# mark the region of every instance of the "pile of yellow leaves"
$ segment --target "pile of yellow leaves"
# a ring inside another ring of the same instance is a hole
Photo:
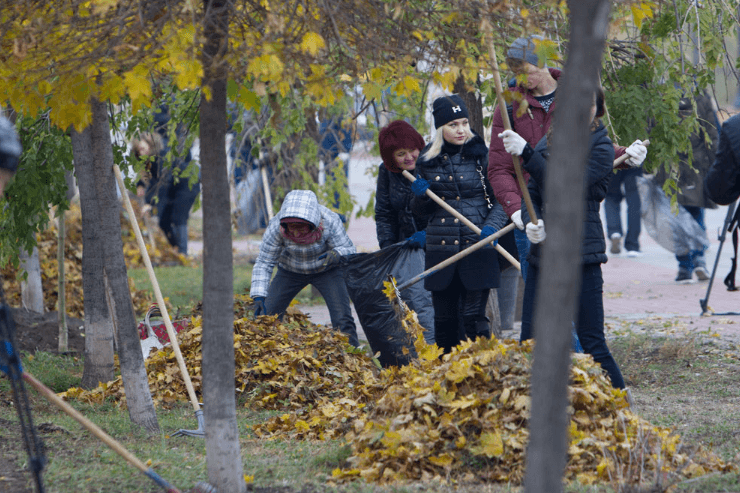
[[[74,203],[65,215],[65,275],[66,311],[68,315],[82,319],[84,315],[82,276],[82,224],[79,203]],[[37,239],[44,297],[44,307],[47,312],[57,310],[58,286],[58,264],[57,259],[58,237],[55,221],[51,221],[49,228],[38,235]],[[147,241],[147,249],[153,265],[169,264],[188,265],[190,261],[171,247],[162,233],[158,232],[154,236],[156,248],[152,249]],[[128,268],[145,267],[135,237],[127,217],[122,212],[121,216],[122,234],[124,254]],[[14,306],[20,306],[21,301],[20,283],[15,279],[20,273],[8,265],[2,271],[4,289],[9,303]],[[133,280],[129,279],[130,288],[135,311],[141,314],[145,313],[152,302],[153,298],[149,293],[134,288]]]
[[[236,295],[234,310],[237,317],[234,323],[237,391],[243,396],[247,406],[273,410],[278,409],[293,409],[299,411],[364,393],[365,381],[374,383],[377,366],[360,350],[355,350],[348,345],[346,336],[337,331],[310,323],[307,316],[290,308],[282,322],[275,317],[262,317],[257,321],[245,317],[253,308],[252,301],[247,295]],[[171,347],[167,346],[146,360],[149,385],[155,402],[164,405],[187,399],[187,390]],[[196,393],[200,394],[201,382],[201,359],[202,319],[195,315],[187,329],[178,333],[177,339]],[[102,403],[107,397],[124,404],[125,398],[121,377],[111,382],[103,383],[89,391],[73,388],[60,395],[91,403]]]
[[[434,481],[491,481],[521,483],[524,473],[530,404],[529,389],[532,344],[484,339],[463,343],[446,356],[435,346],[426,345],[412,311],[402,323],[416,338],[417,359],[406,367],[378,370],[372,359],[351,349],[341,333],[313,325],[301,313],[290,311],[281,323],[273,317],[261,317],[258,322],[243,317],[235,320],[236,386],[247,406],[286,412],[252,428],[258,437],[294,439],[343,439],[353,446],[348,468],[334,470],[333,479],[340,482],[360,478],[374,482]],[[613,388],[599,366],[587,355],[573,355],[570,386],[570,446],[566,478],[585,484],[614,480],[624,484],[655,478],[683,478],[735,469],[701,447],[689,450],[670,429],[654,426],[629,411],[624,392]],[[187,399],[187,395],[171,349],[166,347],[147,361],[150,387],[158,404]],[[197,392],[200,388],[201,334],[200,319],[195,317],[193,326],[177,335]],[[124,401],[120,379],[87,393],[73,388],[62,396],[95,403],[109,397]],[[234,312],[244,317],[252,307],[250,298],[238,297]]]
[[[314,438],[341,437],[352,445],[351,468],[334,470],[334,480],[360,478],[375,482],[391,482],[443,480],[508,482],[519,484],[523,481],[530,405],[529,388],[532,344],[484,339],[465,342],[440,359],[442,352],[435,346],[426,345],[414,317],[410,313],[403,322],[406,329],[415,334],[419,358],[406,367],[386,369],[366,384],[365,394],[378,396],[370,400],[350,399],[333,400],[315,408],[293,411],[253,427],[259,437]],[[586,484],[614,480],[624,483],[639,483],[660,476],[695,477],[714,471],[729,471],[735,468],[702,448],[692,449],[682,446],[680,437],[667,428],[656,427],[629,411],[624,392],[613,388],[605,374],[590,356],[573,354],[569,389],[571,408],[569,459],[565,477]]]

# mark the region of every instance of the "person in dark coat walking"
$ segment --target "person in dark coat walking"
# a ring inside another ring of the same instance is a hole
[[[22,151],[20,140],[13,124],[6,118],[0,115],[0,198],[3,197],[5,187],[13,177],[17,169]]]
[[[599,119],[605,112],[603,89],[598,89],[592,109],[592,119],[589,158],[585,176],[586,194],[585,206],[586,210],[583,238],[581,245],[582,261],[582,278],[576,329],[579,340],[585,352],[591,355],[608,372],[613,386],[620,389],[625,387],[621,372],[606,343],[604,332],[603,283],[601,264],[607,262],[605,239],[599,211],[601,202],[605,197],[612,174],[615,150],[604,126]],[[522,326],[520,339],[524,341],[533,337],[531,325],[535,307],[540,263],[540,244],[546,237],[543,218],[546,214],[546,200],[543,194],[549,147],[548,136],[543,137],[534,149],[514,131],[508,130],[501,133],[507,152],[522,156],[525,168],[531,177],[527,186],[538,218],[530,218],[526,206],[521,205],[521,216],[530,242],[529,261],[523,304]]]
[[[426,233],[426,269],[431,267],[472,245],[502,228],[508,219],[502,207],[496,200],[487,178],[488,150],[483,139],[470,129],[467,108],[458,95],[440,97],[433,102],[433,114],[436,133],[434,141],[424,149],[417,163],[417,179],[411,188],[415,195],[411,207],[416,214],[428,217]],[[489,289],[498,287],[500,275],[496,250],[490,245],[477,251],[425,279],[425,288],[431,291],[435,315],[435,336],[437,344],[447,353],[465,337],[490,336],[490,327],[485,312]],[[425,195],[428,188],[481,229],[480,235],[473,232],[456,218]]]
[[[187,255],[188,245],[188,222],[190,211],[200,191],[200,178],[191,187],[189,178],[182,174],[192,161],[190,151],[183,157],[176,157],[170,167],[167,163],[167,154],[169,150],[166,139],[159,133],[146,133],[132,141],[132,150],[139,159],[149,158],[147,165],[149,177],[146,185],[142,179],[137,185],[137,194],[143,195],[146,203],[157,210],[157,214],[159,226],[172,246],[177,248],[180,253]]]
[[[718,120],[709,95],[705,92],[693,97],[699,122],[699,129],[690,136],[693,159],[689,165],[687,153],[678,154],[679,164],[677,183],[677,200],[692,216],[704,231],[706,229],[704,218],[704,209],[708,208],[713,209],[717,207],[704,192],[704,178],[712,165],[718,144]],[[676,282],[684,284],[693,282],[694,273],[700,281],[707,281],[709,277],[704,256],[704,250],[691,250],[687,255],[675,255],[678,262],[678,271]],[[683,97],[679,103],[679,113],[683,118],[694,112],[692,97]],[[659,166],[655,176],[655,183],[661,186],[670,177],[664,166]]]
[[[717,153],[714,162],[705,178],[704,187],[706,193],[711,200],[720,205],[729,205],[736,201],[740,195],[740,115],[735,115],[725,121],[721,128]]]

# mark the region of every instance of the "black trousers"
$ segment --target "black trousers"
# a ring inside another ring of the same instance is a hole
[[[490,337],[490,330],[489,321],[485,314],[486,306],[490,290],[467,290],[464,286],[457,270],[456,270],[451,282],[444,290],[432,291],[432,299],[434,308],[435,332],[436,343],[448,353],[465,338],[474,339],[478,337]]]

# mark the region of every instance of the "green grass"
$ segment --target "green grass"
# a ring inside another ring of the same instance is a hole
[[[154,267],[155,276],[160,287],[163,297],[168,298],[174,307],[179,307],[187,312],[196,303],[201,301],[203,292],[202,288],[203,270],[202,265],[191,267],[182,266],[162,267]],[[239,294],[249,290],[251,284],[252,264],[234,265],[234,293]],[[128,276],[134,280],[136,288],[152,292],[151,284],[147,270],[143,268],[137,268],[128,270]]]
[[[203,270],[201,265],[192,267],[180,266],[154,267],[155,276],[160,287],[163,297],[168,298],[173,307],[181,309],[181,315],[189,314],[193,306],[202,300],[202,286]],[[234,264],[234,294],[248,293],[251,286],[251,281],[253,265],[248,263],[240,264]],[[136,289],[145,290],[153,293],[147,270],[144,268],[128,269],[128,276],[134,280]],[[312,297],[311,287],[307,285],[296,297],[300,305],[312,305],[325,303],[322,297]]]

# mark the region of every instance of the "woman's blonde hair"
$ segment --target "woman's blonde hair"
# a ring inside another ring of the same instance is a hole
[[[164,148],[163,140],[160,134],[156,132],[142,132],[130,140],[131,148],[133,153],[136,154],[137,152],[138,145],[142,142],[146,143],[150,148],[153,156],[158,155]]]
[[[437,129],[431,146],[421,157],[421,161],[428,161],[436,157],[440,154],[444,141],[443,131],[444,125]],[[472,131],[468,125],[467,130],[467,135],[466,144],[475,135]]]

